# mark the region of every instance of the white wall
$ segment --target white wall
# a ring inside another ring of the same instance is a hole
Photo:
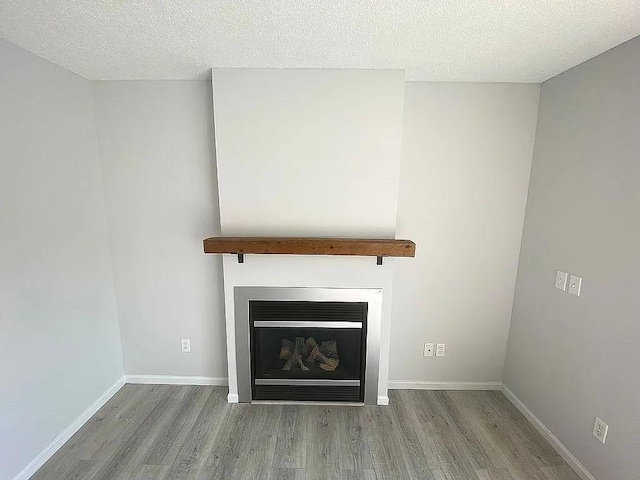
[[[95,107],[116,292],[126,373],[130,375],[164,375],[226,377],[226,364],[222,286],[220,257],[203,254],[202,239],[219,233],[210,82],[203,81],[126,81],[94,83]],[[191,353],[181,353],[180,338],[191,338]]]
[[[481,382],[501,381],[509,326],[535,132],[539,92],[539,85],[509,84],[408,83],[405,90],[404,124],[397,229],[397,238],[410,238],[417,243],[416,258],[395,260],[390,380],[431,382],[438,381]],[[423,342],[446,343],[446,355],[443,359],[422,357]]]
[[[221,219],[222,232],[226,235],[261,235],[394,237],[396,217],[404,84],[404,70],[306,70],[214,69],[213,76]]]
[[[12,478],[123,375],[123,370],[100,177],[90,82],[0,39],[0,330],[0,366],[0,479]]]
[[[535,150],[505,374],[505,383],[586,467],[596,478],[610,480],[634,480],[640,478],[640,353],[640,310],[637,299],[640,235],[639,216],[640,206],[640,135],[640,38],[637,38],[550,80],[543,83]],[[582,295],[577,297],[553,288],[557,269],[583,276]],[[596,414],[610,425],[606,442],[603,446],[591,434]]]

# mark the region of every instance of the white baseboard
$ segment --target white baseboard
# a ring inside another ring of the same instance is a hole
[[[414,381],[401,381],[389,381],[388,386],[389,389],[418,390],[501,390],[502,382],[436,382]]]
[[[126,383],[135,384],[153,384],[176,385],[203,385],[224,386],[228,385],[228,377],[214,377],[192,376],[177,376],[155,375],[126,375]]]
[[[595,477],[582,464],[560,441],[528,407],[509,389],[506,385],[502,384],[501,389],[504,394],[509,400],[525,417],[550,444],[577,474],[583,480],[595,480]]]
[[[112,398],[125,383],[125,377],[123,376],[110,387],[92,404],[83,412],[61,433],[48,445],[26,466],[12,480],[27,480],[50,458],[108,401]]]

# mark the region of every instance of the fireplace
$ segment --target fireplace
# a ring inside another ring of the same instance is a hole
[[[249,307],[252,400],[332,401],[363,402],[365,382],[367,315],[368,304],[364,302],[296,301],[262,301],[250,300]]]
[[[235,302],[236,364],[239,402],[262,401],[296,401],[377,403],[379,368],[379,348],[382,293],[381,289],[246,287],[235,287],[234,292]]]

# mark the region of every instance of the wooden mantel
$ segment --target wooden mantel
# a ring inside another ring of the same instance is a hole
[[[239,262],[243,262],[243,254],[273,254],[296,255],[338,255],[361,256],[374,256],[378,258],[378,264],[382,264],[382,257],[415,257],[415,243],[409,240],[379,239],[324,238],[288,237],[212,237],[204,240],[204,253],[213,254],[231,253],[238,255]]]

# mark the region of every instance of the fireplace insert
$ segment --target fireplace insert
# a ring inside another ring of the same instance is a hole
[[[249,322],[251,365],[251,391],[253,400],[268,400],[358,402],[364,402],[368,302],[308,301],[274,301],[250,300],[249,305]]]

